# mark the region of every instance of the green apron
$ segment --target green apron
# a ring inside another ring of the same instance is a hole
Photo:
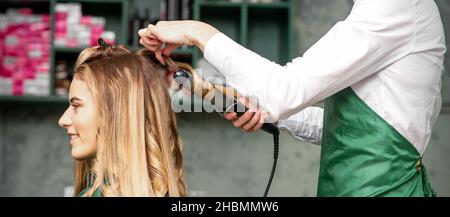
[[[324,123],[321,153],[321,160],[317,196],[436,196],[431,188],[426,170],[421,161],[422,157],[412,144],[363,102],[350,87],[348,87],[325,100],[324,113]]]
[[[95,191],[94,192],[91,197],[103,197],[103,195],[100,189],[98,189]],[[87,187],[78,194],[78,197],[83,197],[84,195],[91,187]]]

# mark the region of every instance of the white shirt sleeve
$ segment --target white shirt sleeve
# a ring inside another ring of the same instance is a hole
[[[316,144],[320,144],[322,138],[323,118],[323,109],[319,107],[309,107],[283,120],[279,120],[277,124],[278,128],[283,132],[287,133],[300,140]]]
[[[347,19],[338,23],[303,55],[284,66],[279,65],[264,58],[238,44],[220,32],[212,37],[205,46],[204,56],[206,60],[220,71],[225,77],[227,84],[235,88],[243,95],[255,97],[264,110],[269,113],[273,121],[287,119],[291,116],[316,103],[365,78],[409,54],[412,50],[413,38],[415,31],[413,1],[407,0],[361,0],[356,3]]]

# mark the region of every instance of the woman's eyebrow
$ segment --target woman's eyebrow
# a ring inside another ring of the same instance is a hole
[[[74,103],[74,101],[83,101],[79,98],[77,97],[73,97],[71,98],[70,98],[69,102],[72,103]]]

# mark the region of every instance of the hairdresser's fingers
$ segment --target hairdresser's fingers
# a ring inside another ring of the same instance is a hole
[[[152,42],[152,40],[147,37],[141,37],[140,40],[140,44],[141,44],[147,47],[150,46],[155,46],[158,44],[154,42]]]
[[[162,53],[166,56],[170,56],[171,52],[176,49],[180,47],[182,45],[176,44],[168,44],[167,46],[163,48]]]
[[[142,45],[151,51],[153,51],[153,52],[159,49],[160,49],[161,45],[149,45],[144,41],[145,40],[141,38],[139,42]]]
[[[147,37],[147,28],[143,28],[143,29],[138,30],[138,34],[141,38],[146,37]]]
[[[228,120],[232,121],[238,118],[237,114],[234,112],[227,112],[223,114],[224,118]]]
[[[145,41],[141,38],[139,41],[139,43],[145,47],[147,47],[148,49],[147,44],[145,44]],[[149,48],[149,49],[150,49],[151,48]]]
[[[159,60],[161,64],[166,65],[164,58],[162,56],[162,50],[161,48],[155,51],[155,57]]]
[[[255,112],[253,111],[255,110],[250,109],[246,112],[243,115],[237,119],[233,121],[233,125],[236,127],[240,128],[252,118]]]
[[[162,40],[161,34],[159,29],[154,25],[153,24],[149,24],[146,29],[146,32],[147,36],[159,39],[160,40]]]
[[[258,122],[254,127],[249,130],[249,132],[255,132],[259,130],[263,126],[265,118],[264,120],[264,112],[261,112],[261,116],[259,121]]]
[[[165,43],[175,44],[190,45],[194,45],[192,36],[192,32],[197,31],[199,21],[182,20],[184,21],[160,21],[155,25],[151,24],[147,26],[147,34],[160,40]]]
[[[146,47],[150,45],[150,41],[151,41],[150,37],[148,37],[146,33],[147,29],[142,29],[138,31],[138,34],[140,37],[139,43],[144,46]]]
[[[148,40],[147,44],[151,46],[161,46],[163,43],[159,40],[155,39],[151,39],[145,38]]]
[[[163,43],[159,40],[153,37],[149,36],[147,36],[147,32],[146,34],[147,29],[140,29],[138,35],[139,33],[140,38],[139,43],[145,47],[152,51],[155,51],[161,47]]]
[[[147,33],[147,36],[155,39],[165,43],[175,43],[180,40],[178,39],[177,38],[177,30],[171,28],[165,24],[165,22],[160,21],[155,25],[152,24],[148,25],[146,33]]]
[[[261,111],[256,111],[252,118],[246,123],[241,127],[242,130],[246,132],[250,132],[250,130],[256,126],[259,122],[261,118]]]

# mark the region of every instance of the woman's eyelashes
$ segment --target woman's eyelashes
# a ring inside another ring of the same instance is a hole
[[[76,112],[81,105],[81,101],[78,97],[74,97],[70,99],[70,104],[75,112]]]
[[[72,107],[75,112],[79,111],[78,110],[79,105],[75,104],[71,104]]]

